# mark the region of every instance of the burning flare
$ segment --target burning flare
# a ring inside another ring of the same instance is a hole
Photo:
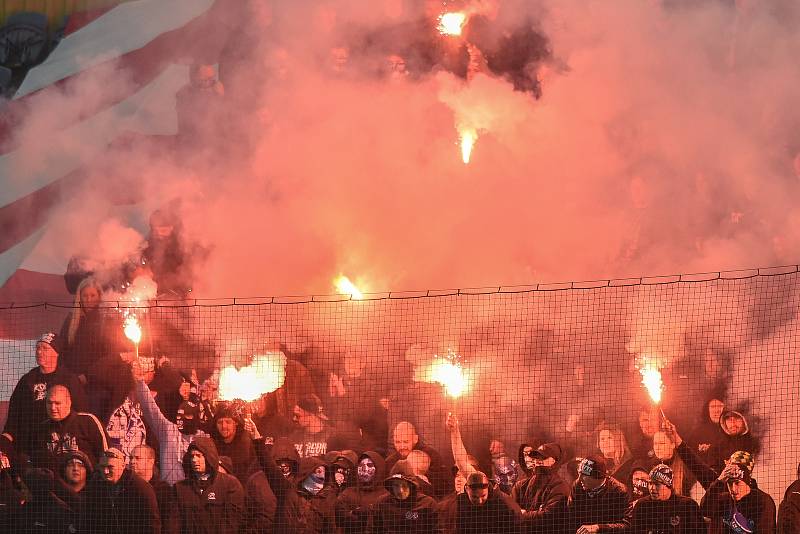
[[[359,300],[363,299],[363,294],[355,284],[345,275],[339,275],[334,281],[334,287],[338,294],[350,295],[352,299]]]
[[[651,400],[656,404],[661,403],[662,393],[664,387],[660,370],[656,367],[651,366],[641,367],[640,372],[642,376],[642,383],[647,390]]]
[[[478,137],[476,130],[469,128],[464,128],[459,130],[460,144],[462,156],[462,161],[466,164],[470,163],[471,154]]]
[[[142,338],[142,331],[137,319],[135,315],[129,313],[124,320],[123,325],[124,333],[128,339],[130,339],[134,344],[138,345]]]
[[[434,360],[428,365],[421,367],[416,370],[414,380],[429,383],[438,383],[443,386],[447,395],[453,398],[458,398],[468,391],[469,380],[465,373],[460,361],[460,357],[452,351],[448,351],[448,357],[441,357],[434,354]]]
[[[248,402],[255,401],[264,394],[273,392],[283,385],[285,378],[286,357],[283,352],[269,352],[265,354],[253,356],[251,364],[240,369],[230,366],[223,368],[220,374],[218,391],[219,399],[228,401],[238,399]]]
[[[461,12],[448,12],[450,13],[445,13],[439,16],[439,24],[437,28],[439,32],[443,35],[460,36],[467,18],[466,14]]]

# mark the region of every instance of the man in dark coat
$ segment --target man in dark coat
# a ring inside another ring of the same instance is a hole
[[[338,497],[335,509],[337,526],[343,534],[371,534],[373,530],[373,522],[374,507],[378,500],[388,494],[382,483],[385,478],[385,461],[377,452],[367,451],[358,458],[356,484],[345,489]]]
[[[509,496],[492,488],[488,477],[479,470],[470,474],[466,482],[466,491],[457,496],[456,507],[456,534],[502,534],[516,531],[521,514],[520,509]]]
[[[171,532],[191,533],[238,534],[244,519],[244,491],[238,480],[233,476],[219,471],[219,456],[213,441],[205,437],[196,437],[189,446],[183,460],[185,479],[175,483],[175,505],[171,513],[168,527]]]
[[[375,505],[373,533],[378,534],[418,534],[439,533],[435,499],[418,492],[417,478],[409,474],[396,474],[384,480],[384,487],[388,493],[379,499]]]
[[[566,520],[566,506],[570,488],[558,475],[555,470],[562,454],[560,446],[555,443],[546,443],[535,449],[529,444],[523,443],[519,449],[519,463],[527,476],[514,485],[511,495],[514,501],[522,510],[521,528],[524,533],[559,532],[564,528]]]
[[[710,465],[720,471],[724,465],[724,461],[730,457],[730,455],[737,451],[745,451],[751,453],[754,457],[759,453],[760,449],[758,439],[753,436],[744,415],[739,412],[733,411],[727,411],[720,417],[720,425],[725,435],[720,442],[717,461]]]
[[[718,479],[709,486],[701,502],[702,514],[712,520],[708,530],[709,534],[738,534],[744,532],[756,532],[760,534],[773,534],[776,528],[776,508],[774,502],[770,496],[758,488],[756,481],[750,476],[754,462],[753,455],[746,451],[738,451],[733,454]]]
[[[137,445],[132,451],[130,458],[130,468],[132,472],[150,484],[155,493],[162,522],[166,522],[173,504],[174,494],[172,486],[166,482],[162,480],[155,465],[156,461],[156,453],[154,449],[148,445]]]
[[[639,499],[629,510],[626,521],[630,526],[631,531],[637,534],[653,533],[690,534],[704,534],[707,530],[698,505],[690,498],[681,496],[673,491],[673,473],[670,467],[664,464],[659,464],[650,471],[650,495]]]
[[[221,405],[217,410],[214,416],[211,434],[220,456],[227,456],[232,460],[233,474],[243,485],[247,483],[250,474],[254,472],[253,466],[255,459],[252,442],[252,436],[244,429],[244,422],[240,414],[232,405]]]
[[[418,450],[426,453],[430,459],[430,465],[427,476],[434,492],[431,496],[438,499],[448,494],[452,485],[452,477],[448,476],[448,471],[443,462],[439,452],[423,443],[413,424],[404,421],[397,424],[393,430],[392,437],[395,452],[387,456],[385,465],[387,472],[391,472],[396,462],[406,459],[412,450]]]
[[[87,408],[86,394],[82,385],[75,374],[59,363],[59,352],[61,348],[61,342],[56,334],[46,333],[40,337],[36,345],[36,367],[21,377],[13,391],[9,404],[7,419],[3,433],[17,442],[17,446],[28,444],[35,425],[46,419],[47,415],[45,403],[46,392],[54,385],[63,385],[69,390],[73,407],[77,412],[84,412]]]
[[[112,448],[105,451],[102,456],[95,475],[87,485],[85,505],[79,515],[79,532],[91,534],[144,534],[159,534],[161,530],[161,520],[154,491],[147,482],[125,468],[125,458],[121,451]]]
[[[787,534],[800,532],[800,465],[798,465],[797,474],[797,479],[788,487],[786,491],[778,512],[778,532],[781,534]]]
[[[285,474],[283,469],[275,460],[273,453],[273,443],[258,437],[253,442],[257,458],[262,469],[276,498],[275,531],[290,534],[298,533],[309,534],[332,534],[336,530],[334,512],[336,492],[326,483],[328,479],[324,462],[317,457],[301,458],[295,475]]]
[[[65,386],[55,385],[48,390],[46,396],[46,405],[47,419],[36,425],[28,445],[23,451],[29,454],[33,466],[47,468],[53,471],[58,470],[58,455],[67,452],[79,450],[87,454],[94,464],[108,446],[105,430],[95,415],[73,412],[70,392]]]
[[[71,451],[59,456],[59,468],[56,481],[55,494],[75,512],[79,512],[85,502],[87,493],[86,488],[94,470],[92,463],[88,456],[80,451]]]
[[[582,460],[578,467],[578,478],[574,483],[568,501],[567,509],[568,519],[568,533],[577,532],[581,534],[619,532],[627,528],[624,519],[629,505],[628,490],[624,484],[612,477],[608,476],[608,471],[604,457],[597,455],[592,455]]]
[[[65,534],[71,532],[76,532],[76,518],[74,512],[60,499],[54,494],[55,478],[52,472],[47,469],[33,468],[24,475],[24,481],[30,491],[31,497],[22,507],[15,517],[12,523],[13,527],[7,532],[24,533]]]

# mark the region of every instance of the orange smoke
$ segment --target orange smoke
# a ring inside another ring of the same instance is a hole
[[[238,399],[249,402],[256,400],[264,394],[273,392],[283,385],[285,378],[286,356],[281,352],[269,352],[262,355],[255,355],[250,365],[239,369],[233,366],[227,366],[221,370],[219,381],[219,399],[228,401]]]

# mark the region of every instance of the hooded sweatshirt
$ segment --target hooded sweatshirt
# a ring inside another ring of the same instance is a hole
[[[374,506],[380,499],[388,494],[383,484],[385,476],[385,463],[383,459],[377,452],[367,451],[358,458],[358,463],[365,458],[370,458],[375,465],[375,475],[369,483],[363,483],[356,477],[356,485],[346,488],[338,497],[335,508],[336,524],[343,534],[355,534],[362,533],[369,534],[373,532],[373,519]]]
[[[800,532],[800,480],[796,480],[787,488],[782,502],[781,502],[778,514],[778,532],[782,534],[787,534]],[[800,474],[800,465],[797,470]]]
[[[734,411],[727,411],[720,417],[720,426],[723,432],[723,436],[720,442],[718,454],[712,467],[720,469],[724,466],[724,460],[728,459],[733,452],[740,451],[746,451],[756,456],[760,449],[758,441],[751,433],[746,419],[741,413]],[[725,427],[725,419],[732,415],[740,417],[743,422],[743,430],[738,434],[730,434]]]
[[[435,503],[434,499],[419,492],[416,477],[405,474],[397,474],[384,480],[384,487],[387,493],[378,499],[375,505],[373,528],[374,534],[413,534],[440,533]],[[391,492],[392,480],[401,479],[410,484],[411,492],[408,498],[404,500],[397,499]]]
[[[59,534],[75,531],[76,517],[73,511],[60,499],[54,494],[54,476],[52,472],[46,469],[33,469],[25,475],[24,480],[30,491],[31,497],[22,507],[13,520],[12,527],[8,532],[22,533],[35,532]]]
[[[194,439],[187,449],[182,462],[185,478],[175,485],[176,502],[169,523],[170,529],[176,529],[183,534],[194,533],[222,534],[226,533],[237,534],[243,524],[244,514],[244,492],[242,486],[235,477],[218,471],[219,457],[215,444],[210,438],[201,436]],[[190,461],[191,453],[196,450],[205,456],[207,479],[203,480],[193,472]]]
[[[701,502],[701,510],[703,515],[711,519],[711,523],[708,530],[708,534],[742,534],[741,524],[750,531],[760,534],[773,534],[776,529],[776,510],[775,503],[769,495],[759,489],[755,480],[751,479],[749,484],[751,488],[751,492],[736,503],[729,492],[725,481],[717,480],[710,485]]]
[[[86,496],[86,488],[93,475],[94,470],[93,465],[89,457],[84,453],[80,451],[71,451],[59,457],[57,476],[54,493],[62,500],[74,511],[79,511],[81,507],[85,502]],[[83,489],[79,492],[75,492],[66,482],[64,473],[68,462],[75,458],[79,459],[84,464],[87,474],[87,482]]]
[[[526,475],[524,479],[517,482],[512,489],[511,495],[514,501],[523,511],[521,523],[523,532],[559,532],[564,528],[566,520],[567,499],[570,491],[568,485],[555,473],[555,465],[551,468],[541,467],[532,470],[526,467],[523,449],[532,445],[524,443],[519,446],[518,455],[521,467]]]
[[[317,468],[325,465],[321,459],[312,457],[301,459],[295,477],[285,477],[276,463],[273,454],[273,445],[265,444],[263,440],[253,440],[256,455],[276,498],[275,531],[290,534],[302,534],[335,533],[334,509],[336,497],[335,491],[323,482],[321,488],[316,493],[309,491],[307,481]]]
[[[715,465],[720,455],[720,445],[724,438],[725,434],[719,423],[714,423],[709,417],[708,407],[711,399],[703,404],[701,414],[698,425],[694,430],[691,437],[690,444],[703,462],[709,465]]]

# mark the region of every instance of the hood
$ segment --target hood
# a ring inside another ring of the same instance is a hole
[[[726,418],[733,416],[738,416],[743,422],[743,427],[744,429],[742,433],[735,435],[741,436],[745,435],[749,433],[749,427],[746,419],[742,413],[735,411],[731,410],[723,412],[723,413],[720,419],[720,426],[722,430],[726,436],[735,436],[727,431],[724,424]]]
[[[272,456],[275,461],[287,459],[293,464],[292,473],[297,476],[299,470],[300,458],[298,453],[291,441],[286,438],[279,438],[275,440],[272,451]]]
[[[48,469],[36,468],[32,468],[23,475],[23,481],[32,494],[36,496],[45,495],[53,491],[55,484],[55,478],[53,473]]]
[[[82,451],[77,450],[61,454],[58,457],[58,471],[62,478],[63,477],[64,469],[69,461],[76,458],[83,462],[87,471],[87,478],[93,473],[94,467],[90,458]]]
[[[416,476],[413,473],[409,466],[404,461],[401,465],[400,461],[393,469],[393,474],[385,479],[383,485],[389,494],[392,495],[391,487],[392,481],[400,479],[407,481],[411,487],[411,494],[409,499],[413,499],[417,496],[419,483]]]
[[[385,461],[381,455],[373,451],[366,451],[358,457],[358,462],[364,458],[370,458],[375,465],[376,469],[375,476],[370,484],[362,485],[364,484],[358,483],[365,487],[375,487],[385,479],[386,473]]]
[[[306,478],[314,472],[319,466],[326,466],[326,486],[327,484],[327,467],[324,461],[318,457],[309,457],[301,459],[299,462],[297,473],[295,479],[297,483],[298,490],[302,485]]]
[[[524,458],[523,451],[526,447],[530,447],[536,450],[536,446],[529,442],[524,442],[519,445],[518,451],[518,455],[517,460],[520,468],[526,475],[530,474],[532,470],[528,469],[526,466]]]
[[[187,451],[184,455],[182,464],[185,476],[188,478],[191,472],[191,467],[189,461],[190,454],[193,450],[197,450],[204,455],[208,472],[213,475],[217,475],[220,458],[216,446],[211,438],[198,436],[194,438],[188,447]]]

